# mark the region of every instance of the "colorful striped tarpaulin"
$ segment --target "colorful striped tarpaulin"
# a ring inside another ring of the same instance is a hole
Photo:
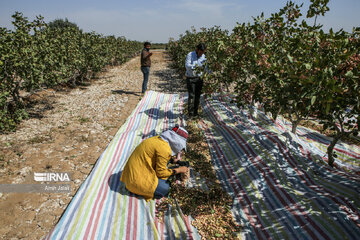
[[[120,181],[121,172],[128,158],[134,149],[142,140],[156,135],[176,124],[184,125],[182,118],[185,94],[164,94],[149,90],[143,98],[102,154],[93,169],[72,200],[61,218],[57,224],[45,239],[200,239],[199,235],[196,230],[191,224],[191,217],[184,216],[178,207],[170,207],[169,211],[165,214],[164,221],[160,222],[155,215],[155,200],[147,202],[141,197],[135,196],[127,191]]]
[[[289,125],[283,121],[275,122],[265,114],[255,109],[251,111],[237,108],[228,96],[215,95],[202,101],[205,118],[199,122],[204,131],[209,145],[213,163],[218,177],[223,187],[234,198],[232,210],[237,222],[243,226],[241,235],[246,239],[360,239],[360,178],[358,173],[329,167],[324,160],[326,145],[330,143],[328,139],[313,131],[305,128],[299,128],[297,135],[291,134]],[[360,147],[341,144],[335,147],[340,156],[340,166],[342,161],[356,167],[360,159]]]

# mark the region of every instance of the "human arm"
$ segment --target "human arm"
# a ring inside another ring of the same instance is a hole
[[[195,65],[195,63],[196,62],[192,61],[192,54],[194,53],[190,52],[186,57],[185,63],[185,67],[187,71],[192,71]]]
[[[190,52],[186,57],[185,64],[185,68],[191,70],[192,70],[197,66],[202,66],[205,60],[206,60],[205,55],[203,55],[199,58],[197,57],[196,52]]]
[[[177,161],[181,161],[181,153],[180,151],[177,155],[176,159],[174,159],[174,163],[179,162]]]
[[[166,179],[172,175],[173,173],[173,171],[172,170],[167,168],[167,164],[171,156],[171,150],[169,147],[169,151],[158,151],[156,155],[156,163],[155,170],[157,177],[162,179]]]
[[[151,57],[153,53],[145,50],[143,50],[141,56],[142,59],[144,60],[150,57],[150,55]]]
[[[206,60],[204,53],[199,59],[197,56],[196,52],[190,52],[187,56],[185,61],[186,75],[188,77],[194,77],[199,75],[195,73],[195,69],[198,67],[202,67],[204,64]],[[201,73],[200,74],[201,76]]]
[[[185,173],[188,171],[188,167],[184,166],[180,166],[182,167],[175,168],[173,169],[174,173],[174,174]]]
[[[156,174],[158,178],[166,179],[172,175],[178,174],[181,173],[185,173],[188,171],[188,167],[184,166],[182,166],[172,169],[168,169],[167,166],[167,160],[168,158],[162,154],[160,155],[158,155],[156,165]],[[174,160],[174,162],[181,160],[181,153],[178,153],[177,156],[179,159]]]

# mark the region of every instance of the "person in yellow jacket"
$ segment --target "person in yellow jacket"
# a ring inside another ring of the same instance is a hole
[[[173,169],[168,169],[167,164],[171,157],[172,156],[177,156],[176,162],[180,157],[181,151],[186,148],[186,142],[188,134],[184,128],[177,126],[172,129],[165,131],[158,136],[149,138],[140,143],[135,149],[129,158],[123,170],[120,180],[125,183],[126,189],[135,194],[143,196],[148,201],[153,198],[162,198],[163,196],[167,196],[171,185],[166,181],[172,174],[184,173],[188,171],[187,167],[183,166]]]

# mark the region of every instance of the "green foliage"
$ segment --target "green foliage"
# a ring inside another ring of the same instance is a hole
[[[328,6],[327,5],[329,1],[330,0],[310,0],[311,4],[309,7],[309,9],[307,12],[307,18],[311,18],[315,16],[314,25],[315,27],[316,23],[316,20],[319,15],[320,15],[324,16],[326,12],[330,10]]]
[[[53,28],[57,28],[61,29],[66,28],[77,28],[75,29],[80,30],[78,26],[77,25],[77,24],[71,22],[66,18],[64,19],[56,19],[48,23],[48,27]]]
[[[226,86],[234,86],[234,90],[239,106],[257,102],[276,119],[277,114],[285,115],[291,120],[294,134],[300,121],[311,117],[315,117],[322,121],[325,129],[330,128],[338,133],[329,147],[328,156],[330,166],[333,162],[332,149],[340,137],[352,134],[357,135],[359,131],[360,96],[359,75],[360,51],[359,28],[354,29],[352,33],[348,33],[342,30],[335,32],[331,29],[327,34],[322,30],[322,26],[316,24],[316,18],[324,14],[329,10],[327,6],[328,0],[311,0],[311,4],[307,13],[307,18],[315,18],[314,26],[309,25],[306,20],[300,20],[302,5],[297,5],[291,1],[287,2],[286,6],[265,19],[263,14],[253,19],[253,23],[246,23],[238,24],[230,34],[216,27],[197,32],[193,29],[180,36],[179,41],[169,41],[169,50],[180,71],[184,73],[184,65],[186,54],[193,49],[198,42],[206,42],[208,46],[207,57],[207,67],[212,70],[212,74],[205,76],[205,91],[210,92],[222,92]]]
[[[109,36],[105,37],[94,32],[88,33],[83,32],[74,24],[67,21],[55,21],[50,25],[44,22],[41,16],[37,17],[34,21],[30,22],[22,13],[16,12],[13,16],[14,31],[4,28],[0,28],[0,120],[0,131],[12,130],[20,120],[26,117],[26,113],[21,95],[21,91],[32,92],[43,87],[49,87],[61,84],[70,84],[74,86],[88,79],[108,65],[122,64],[142,48],[142,43],[135,41],[130,41],[122,37]]]
[[[151,43],[151,49],[166,49],[167,47],[167,43]]]

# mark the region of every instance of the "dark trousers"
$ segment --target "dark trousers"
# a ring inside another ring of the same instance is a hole
[[[157,179],[160,181],[158,181],[158,185],[154,193],[154,198],[160,199],[161,198],[168,195],[170,189],[170,185],[169,184],[166,180],[161,179]]]
[[[200,78],[187,78],[186,81],[187,81],[188,97],[188,108],[189,116],[197,116],[198,114],[198,109],[200,101],[200,97],[203,85],[203,80]]]
[[[142,87],[142,93],[146,93],[145,92],[147,89],[147,85],[149,77],[150,69],[150,67],[143,67],[142,65],[141,70],[142,72],[144,77]]]

